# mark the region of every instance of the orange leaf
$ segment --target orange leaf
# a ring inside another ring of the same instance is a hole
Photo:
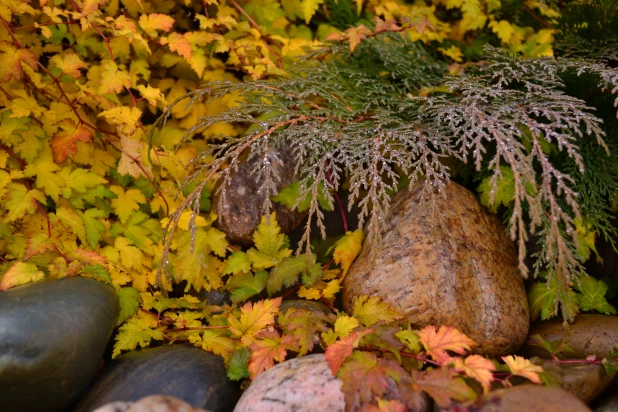
[[[88,67],[88,64],[80,60],[78,56],[74,54],[68,54],[64,56],[55,55],[51,60],[63,73],[72,77],[77,78],[81,76],[81,72],[80,69]]]
[[[330,346],[325,350],[325,358],[331,369],[333,376],[335,376],[346,358],[351,355],[354,349],[358,347],[360,340],[366,335],[372,332],[371,328],[361,332],[354,332]]]
[[[291,335],[284,335],[283,339],[276,330],[265,330],[258,335],[259,339],[249,347],[252,352],[248,364],[248,369],[253,380],[257,375],[274,366],[274,361],[281,362],[286,358],[288,349],[294,349],[297,340]]]
[[[55,245],[59,240],[55,237],[49,238],[46,234],[40,233],[36,233],[31,237],[27,240],[24,254],[22,258],[23,261],[26,261],[33,257],[55,249]]]
[[[192,52],[191,45],[188,39],[183,35],[177,33],[173,33],[168,36],[167,40],[171,51],[175,51],[181,56],[185,58],[185,60],[190,61],[192,56]]]
[[[61,164],[70,156],[77,152],[77,142],[80,141],[88,143],[93,141],[91,132],[82,126],[76,126],[74,122],[70,119],[66,119],[61,122],[61,126],[64,130],[57,132],[52,138],[50,144],[53,154],[54,163]]]
[[[507,365],[511,371],[512,374],[524,377],[537,384],[540,384],[540,378],[538,374],[543,372],[543,368],[540,366],[534,364],[527,359],[519,356],[514,356],[510,355],[505,357],[502,357],[502,359]]]
[[[425,348],[426,352],[437,362],[441,364],[451,357],[445,351],[450,350],[462,355],[465,354],[465,350],[470,350],[470,347],[476,343],[458,330],[450,326],[441,326],[437,332],[435,326],[431,325],[422,329],[419,333],[419,339]]]
[[[351,28],[346,31],[346,36],[349,42],[350,52],[353,52],[360,42],[373,32],[363,25],[359,25],[361,26]]]
[[[37,67],[37,59],[33,53],[26,49],[19,49],[9,42],[3,41],[0,44],[0,51],[2,52],[0,55],[0,80],[5,81],[9,81],[12,77],[16,80],[22,80],[24,74],[22,66],[22,62],[34,69]]]
[[[479,355],[471,355],[463,360],[460,358],[453,359],[453,365],[456,371],[463,373],[469,377],[477,380],[483,386],[484,393],[488,392],[492,381],[494,380],[492,372],[495,370],[495,366],[492,361]]]
[[[0,282],[0,292],[17,286],[44,279],[45,276],[43,272],[39,270],[35,264],[25,262],[17,261],[6,271]]]
[[[478,396],[465,382],[462,378],[458,376],[456,372],[448,368],[439,368],[424,372],[412,371],[413,378],[414,382],[413,389],[419,389],[430,395],[439,406],[445,407],[450,405],[452,400],[464,402],[473,400]]]

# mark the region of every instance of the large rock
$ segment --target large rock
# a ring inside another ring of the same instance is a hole
[[[337,412],[343,412],[345,408],[344,394],[341,390],[342,384],[341,380],[333,376],[329,367],[322,354],[316,354],[286,361],[275,366],[258,376],[244,393],[235,408],[234,412],[285,412],[289,411],[304,412],[322,411]]]
[[[504,355],[517,350],[526,338],[529,324],[528,304],[522,279],[518,270],[514,247],[497,217],[489,213],[481,206],[473,193],[454,183],[448,183],[445,190],[445,197],[437,196],[437,211],[433,215],[428,204],[420,199],[420,186],[409,187],[393,197],[389,214],[386,218],[382,234],[382,241],[379,245],[365,244],[359,258],[352,266],[343,283],[343,302],[346,310],[351,311],[355,301],[361,295],[377,295],[402,314],[417,329],[430,324],[453,326],[470,336],[478,345],[474,351],[490,356]]]
[[[50,280],[19,287],[0,293],[0,411],[60,411],[72,404],[95,377],[102,357],[118,316],[119,306],[117,296],[113,289],[99,282],[84,278],[71,278],[56,281]]]
[[[535,385],[527,384],[512,388],[495,390],[489,393],[481,399],[481,406],[473,410],[480,412],[522,412],[526,411],[535,412],[589,412],[590,410],[583,402],[572,395],[559,388],[554,388]]]
[[[578,315],[574,323],[569,325],[568,329],[564,327],[562,319],[558,318],[533,324],[530,329],[530,335],[538,334],[548,341],[566,340],[574,352],[563,352],[558,357],[569,359],[581,359],[591,355],[596,355],[597,359],[601,359],[611,352],[618,341],[618,316],[598,315]],[[526,357],[538,356],[542,358],[549,358],[550,354],[544,349],[526,343],[521,349],[520,353]]]
[[[99,377],[76,407],[73,412],[87,412],[109,403],[117,401],[135,401],[150,395],[169,395],[180,399],[196,407],[216,412],[232,411],[240,395],[239,389],[228,380],[222,358],[188,345],[171,345],[130,352],[119,357],[106,366]]]
[[[607,374],[603,365],[585,364],[560,364],[548,361],[541,364],[545,371],[558,379],[561,388],[588,404],[594,400],[606,389],[610,386],[612,380]]]
[[[229,241],[236,244],[253,245],[253,234],[260,222],[263,214],[263,207],[266,197],[264,193],[258,193],[259,186],[251,172],[254,168],[255,162],[263,160],[260,156],[248,161],[245,154],[238,165],[238,170],[232,172],[231,181],[225,190],[225,197],[217,190],[214,200],[215,209],[218,217],[215,223],[226,234]],[[295,163],[293,154],[290,148],[286,146],[277,153],[281,163],[271,158],[271,163],[279,179],[276,183],[277,190],[281,190],[295,181],[294,170]],[[276,212],[277,221],[281,228],[282,233],[287,233],[293,230],[304,221],[306,214],[295,212],[278,203],[273,202],[272,210]]]
[[[92,412],[207,412],[203,409],[193,407],[187,403],[175,397],[160,395],[153,395],[141,399],[135,402],[125,402],[119,401],[110,403],[99,408]]]

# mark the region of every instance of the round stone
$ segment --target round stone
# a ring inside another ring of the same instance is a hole
[[[18,287],[0,293],[0,411],[20,411],[55,412],[63,410],[74,402],[94,378],[100,365],[102,357],[118,316],[119,306],[117,295],[113,289],[95,280],[84,278],[69,278],[60,280],[48,280]]]
[[[538,385],[525,384],[513,388],[501,389],[491,392],[483,397],[481,401],[481,406],[475,410],[479,412],[521,412],[525,411],[536,412],[590,412],[590,409],[580,400],[563,390],[559,388],[546,387]]]
[[[232,411],[240,395],[240,389],[228,380],[222,358],[192,346],[179,344],[133,351],[120,356],[105,367],[86,395],[82,398],[73,412],[89,412],[106,404],[117,401],[133,402],[150,395],[164,395],[176,397],[195,407],[217,412]]]
[[[385,217],[381,243],[376,245],[366,241],[360,256],[350,269],[343,283],[343,305],[349,313],[360,295],[378,296],[401,314],[417,329],[430,325],[452,325],[466,334],[476,342],[475,352],[490,356],[506,355],[518,349],[526,338],[529,324],[528,303],[521,275],[518,270],[515,249],[499,219],[483,208],[474,194],[461,186],[451,182],[446,185],[443,196],[437,195],[434,212],[426,200],[421,200],[421,185],[410,186],[393,197],[389,215]]]
[[[343,392],[341,391],[342,381],[332,375],[330,368],[322,354],[315,354],[286,361],[276,365],[258,376],[244,393],[235,408],[234,412],[285,412],[289,411],[304,412],[322,411],[341,412],[345,411],[345,401]]]

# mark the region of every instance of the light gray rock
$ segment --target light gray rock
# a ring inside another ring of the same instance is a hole
[[[290,411],[303,412],[323,411],[334,412],[343,412],[345,408],[344,394],[341,390],[342,384],[341,380],[333,376],[329,367],[322,354],[315,354],[295,359],[292,359],[279,364],[259,375],[244,393],[235,408],[234,412],[286,412]]]

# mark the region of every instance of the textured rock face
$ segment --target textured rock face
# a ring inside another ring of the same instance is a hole
[[[514,248],[498,218],[484,210],[472,193],[455,183],[449,183],[445,191],[446,198],[439,197],[437,201],[438,212],[432,215],[428,206],[420,201],[420,189],[417,185],[400,192],[393,198],[390,215],[386,219],[382,242],[374,254],[370,244],[365,244],[358,260],[352,266],[343,283],[343,300],[345,309],[350,311],[359,295],[377,295],[405,316],[415,327],[420,328],[429,324],[454,326],[469,336],[478,344],[475,351],[490,356],[504,355],[517,350],[526,338],[529,324],[528,306],[522,279],[517,267]]]
[[[229,186],[227,186],[225,200],[220,194],[216,195],[213,202],[218,218],[215,224],[226,234],[229,241],[236,244],[249,245],[253,243],[253,234],[261,220],[265,198],[265,194],[259,194],[255,176],[250,175],[254,164],[258,159],[254,159],[250,162],[246,160],[245,154],[245,161],[241,161],[237,171],[233,173]],[[294,158],[291,149],[284,147],[278,154],[282,164],[271,162],[280,179],[277,183],[277,190],[281,190],[295,181],[294,174]],[[304,221],[305,215],[291,210],[277,203],[273,202],[272,210],[276,212],[277,220],[283,233],[287,233],[293,230]]]
[[[290,411],[303,412],[325,411],[332,412],[343,412],[345,408],[344,394],[341,390],[342,381],[332,375],[330,369],[322,354],[315,354],[296,359],[292,359],[277,365],[258,376],[248,389],[244,393],[234,410],[236,412],[286,412]]]
[[[590,355],[596,355],[597,359],[601,359],[611,352],[618,341],[618,316],[598,315],[579,315],[566,331],[563,325],[562,319],[558,318],[533,324],[530,330],[530,335],[539,334],[545,339],[551,341],[563,339],[570,345],[574,352],[561,352],[560,357],[571,359],[584,358]],[[545,350],[525,343],[520,352],[525,356],[538,356],[542,358],[549,358],[549,353]]]
[[[117,296],[113,289],[99,282],[84,278],[72,278],[55,281],[45,281],[19,287],[0,293],[0,411],[17,411],[58,412],[71,405],[94,378],[117,318],[119,309]]]
[[[141,399],[135,402],[113,402],[97,409],[92,412],[206,412],[204,409],[196,408],[177,398],[169,396],[157,395],[153,395]]]
[[[172,396],[181,399],[195,407],[206,409],[215,412],[232,411],[240,394],[238,388],[227,379],[223,361],[220,357],[188,345],[172,345],[134,351],[118,357],[102,370],[101,374],[73,411],[88,412],[111,402],[122,401],[136,401],[144,397],[155,394]]]
[[[590,410],[584,403],[572,395],[559,388],[553,388],[527,384],[512,388],[496,390],[491,392],[483,398],[481,407],[475,410],[479,412],[522,412],[526,411],[543,412],[589,412]]]

